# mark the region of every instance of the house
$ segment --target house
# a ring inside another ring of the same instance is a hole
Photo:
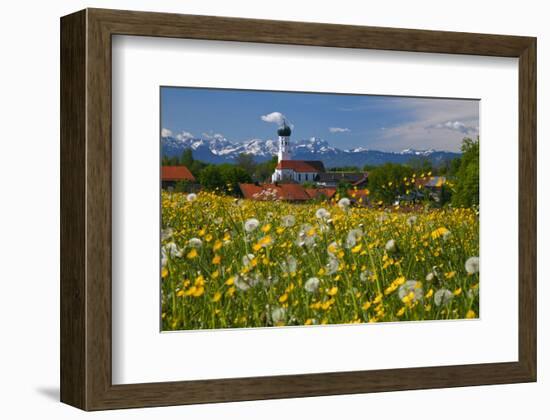
[[[298,184],[256,184],[240,183],[239,187],[244,198],[259,201],[271,201],[280,200],[296,202],[304,202],[310,200],[310,196],[302,186]]]
[[[308,195],[309,195],[311,199],[318,200],[328,200],[333,198],[336,193],[336,188],[306,188],[305,190]]]
[[[367,184],[368,176],[368,172],[323,172],[318,174],[315,180],[318,185],[328,187],[336,187],[340,184],[344,183],[349,184],[354,187],[363,187]]]
[[[179,166],[161,166],[161,187],[164,189],[174,188],[178,182],[188,182],[190,190],[196,190],[198,186],[195,178],[186,166],[181,165]]]

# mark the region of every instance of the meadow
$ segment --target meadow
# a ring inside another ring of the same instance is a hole
[[[378,322],[477,318],[479,313],[479,220],[476,208],[455,208],[408,211],[395,207],[376,209],[352,205],[347,197],[319,203],[295,204],[282,201],[260,201],[244,200],[209,192],[195,194],[171,193],[162,191],[161,273],[162,331],[180,330]]]

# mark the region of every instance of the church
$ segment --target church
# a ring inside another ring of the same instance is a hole
[[[286,183],[293,182],[301,184],[307,182],[315,182],[319,179],[319,174],[326,172],[322,161],[316,161],[292,160],[290,141],[291,129],[284,121],[282,126],[278,130],[278,163],[272,176],[272,183]]]

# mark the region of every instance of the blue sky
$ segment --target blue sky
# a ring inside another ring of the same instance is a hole
[[[361,147],[375,150],[398,151],[408,148],[459,151],[462,138],[466,136],[477,136],[479,128],[479,100],[399,97],[337,94],[234,90],[174,87],[161,87],[161,127],[165,134],[186,137],[222,136],[233,142],[240,142],[252,139],[276,139],[276,129],[283,115],[293,127],[292,139],[299,140],[315,136],[325,140],[335,147],[346,149]]]

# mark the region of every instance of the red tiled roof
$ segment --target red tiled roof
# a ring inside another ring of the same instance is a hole
[[[320,161],[314,161],[292,160],[282,160],[277,164],[276,169],[288,169],[293,170],[296,172],[324,172],[325,170],[323,163]]]
[[[309,200],[310,197],[302,186],[297,184],[264,184],[260,185],[252,184],[245,184],[241,183],[239,186],[244,197],[248,199],[262,201],[275,200],[302,201]]]
[[[180,181],[182,180],[195,181],[195,178],[186,166],[162,166],[161,177],[162,181]]]
[[[329,199],[333,197],[336,193],[336,188],[306,188],[305,190],[308,195],[313,199],[320,198],[324,198],[322,197]]]

